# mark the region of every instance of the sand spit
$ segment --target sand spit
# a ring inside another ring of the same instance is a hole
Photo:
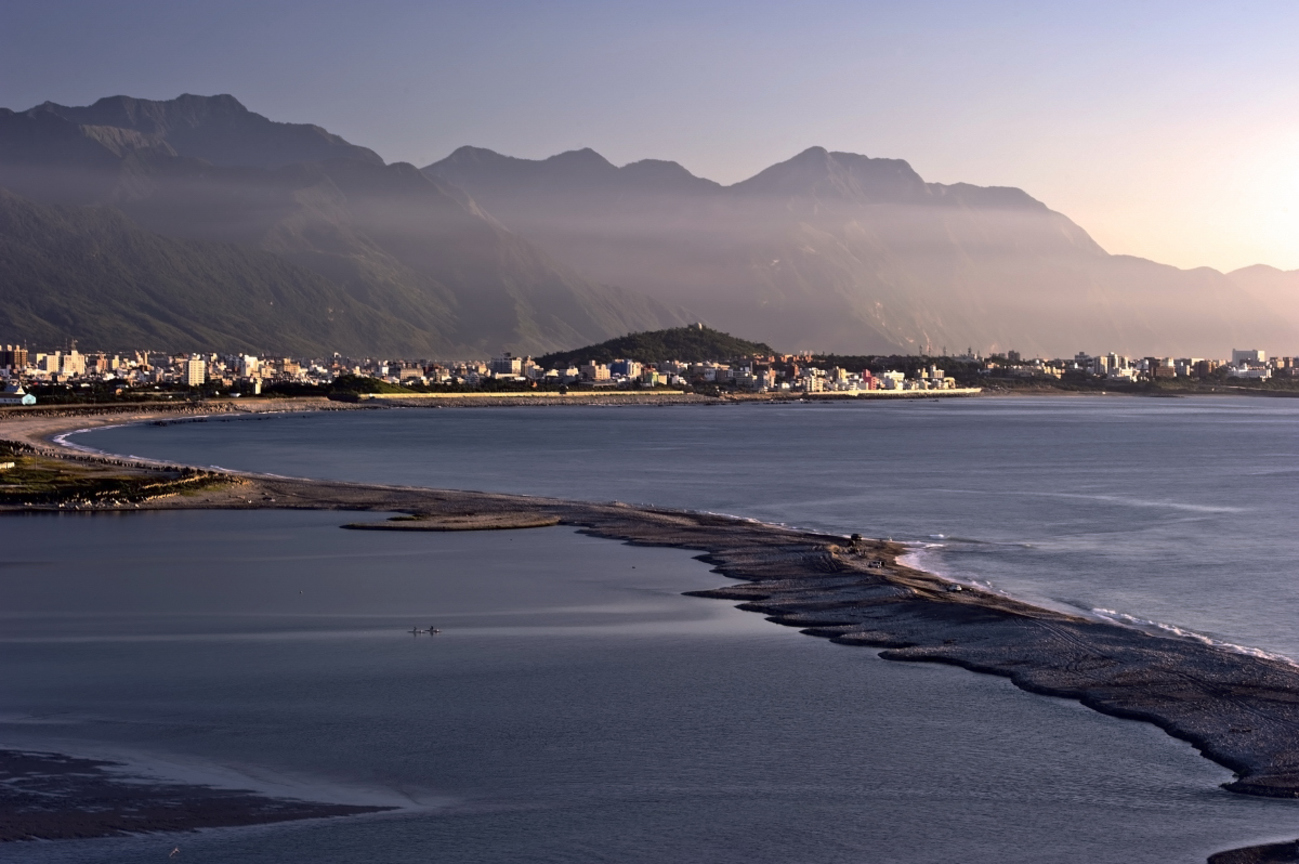
[[[230,790],[201,785],[161,781],[124,774],[119,763],[79,758],[53,753],[0,750],[0,841],[76,839],[248,825],[379,812],[397,809],[392,807],[331,804],[272,798],[246,790]]]
[[[342,528],[358,530],[414,531],[458,531],[511,530],[555,526],[561,521],[558,515],[524,511],[519,512],[504,512],[444,514],[422,514],[394,517],[382,522],[364,522],[343,524]]]
[[[1286,842],[1254,846],[1221,852],[1210,856],[1206,864],[1299,864],[1299,840]]]
[[[899,563],[907,549],[900,544],[800,531],[727,516],[609,503],[588,503],[498,494],[344,483],[229,473],[225,484],[143,502],[133,509],[327,509],[405,513],[446,525],[471,513],[479,520],[549,519],[592,535],[636,544],[690,549],[734,583],[695,595],[733,601],[774,621],[841,644],[883,648],[881,656],[891,660],[945,663],[1007,677],[1026,691],[1073,699],[1106,714],[1153,723],[1238,775],[1224,787],[1234,792],[1273,797],[1299,797],[1299,666],[1274,658],[1246,655],[1196,641],[1147,633],[1117,623],[1056,612],[967,586],[961,586]],[[15,434],[12,423],[0,422],[0,438],[48,441],[54,434],[47,421],[40,436]],[[87,425],[84,418],[69,418],[65,429]]]

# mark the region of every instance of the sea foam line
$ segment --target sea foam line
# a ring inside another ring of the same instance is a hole
[[[114,455],[102,450],[68,440],[70,436],[106,429],[120,428],[128,424],[114,424],[102,426],[81,428],[58,434],[51,439],[57,445],[73,450],[90,454],[110,456]]]
[[[1247,656],[1279,662],[1298,669],[1299,663],[1287,656],[1251,647],[1216,639],[1176,625],[1151,620],[1104,608],[1093,608],[1092,613],[1110,622],[1161,635],[1169,635]]]

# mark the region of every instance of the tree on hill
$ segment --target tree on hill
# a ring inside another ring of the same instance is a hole
[[[548,354],[535,359],[537,363],[546,368],[560,368],[587,362],[606,363],[616,359],[627,359],[645,363],[657,363],[675,359],[688,362],[721,361],[756,355],[769,355],[774,353],[770,346],[741,339],[699,324],[691,326],[631,334],[575,350]]]

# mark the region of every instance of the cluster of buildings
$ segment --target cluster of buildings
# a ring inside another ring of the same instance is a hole
[[[1081,352],[1069,360],[1024,359],[1015,351],[983,361],[982,375],[1004,377],[1048,377],[1061,378],[1067,375],[1083,376],[1117,382],[1133,382],[1180,378],[1201,380],[1213,378],[1266,380],[1275,377],[1299,377],[1299,357],[1277,357],[1269,359],[1265,351],[1254,349],[1232,350],[1232,359],[1151,357],[1135,358],[1111,353],[1093,356]]]
[[[544,367],[531,358],[505,353],[486,361],[450,362],[333,358],[310,360],[242,354],[175,354],[141,351],[128,354],[80,353],[75,347],[43,353],[12,345],[0,346],[1,404],[30,404],[32,385],[107,386],[120,392],[142,389],[206,388],[253,396],[274,385],[326,386],[347,375],[422,389],[485,387],[491,382],[528,387],[558,388],[571,386],[620,389],[682,387],[763,393],[858,393],[868,391],[956,390],[958,381],[936,365],[909,364],[909,372],[849,368],[816,362],[810,354],[754,356],[728,361],[644,363],[629,359]],[[1115,354],[1091,355],[1080,353],[1069,359],[1022,358],[1015,350],[985,359],[972,351],[953,359],[968,386],[976,376],[1023,378],[1081,376],[1120,383],[1177,378],[1269,379],[1275,377],[1299,377],[1299,357],[1268,358],[1264,351],[1233,350],[1231,359],[1128,357]]]
[[[928,366],[910,375],[896,371],[851,370],[834,366],[822,368],[814,364],[810,355],[777,355],[749,357],[727,362],[690,362],[675,360],[653,364],[622,358],[606,363],[586,362],[545,369],[531,358],[505,353],[489,360],[451,363],[367,359],[358,361],[336,355],[324,361],[250,355],[135,353],[128,354],[80,353],[76,348],[39,354],[17,346],[4,346],[0,353],[0,377],[29,385],[111,386],[121,390],[147,388],[212,387],[248,395],[259,395],[267,386],[281,384],[328,385],[343,376],[364,377],[399,385],[426,387],[449,386],[474,388],[490,381],[549,387],[578,386],[597,388],[711,387],[755,392],[848,393],[874,390],[929,390],[956,389],[956,381],[935,365]]]
[[[143,351],[128,354],[82,353],[74,347],[47,353],[31,352],[24,347],[5,345],[0,350],[0,377],[30,385],[64,384],[75,385],[109,384],[124,389],[133,388],[219,385],[226,388],[239,387],[251,394],[259,393],[264,383],[286,381],[325,383],[347,371],[337,360],[304,362],[291,358],[265,358],[252,355],[176,354]]]
[[[954,389],[957,383],[936,366],[930,366],[909,378],[903,372],[887,371],[875,376],[869,369],[854,371],[839,367],[821,368],[813,364],[811,355],[773,355],[744,358],[727,363],[713,361],[693,362],[674,360],[656,363],[644,363],[627,359],[616,359],[608,363],[589,362],[544,369],[529,358],[519,358],[507,353],[494,359],[484,368],[473,370],[462,367],[441,372],[472,386],[483,376],[562,385],[583,384],[598,388],[707,386],[756,392],[856,392],[874,390],[911,390]]]

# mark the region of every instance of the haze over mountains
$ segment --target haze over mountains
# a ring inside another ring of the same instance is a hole
[[[1079,350],[1133,353],[1224,355],[1232,344],[1260,344],[1288,350],[1299,341],[1299,314],[1278,282],[1265,302],[1255,279],[1246,284],[1207,268],[1186,271],[1136,258],[1106,254],[1080,227],[1019,189],[926,183],[906,162],[812,148],[729,188],[691,175],[676,163],[648,161],[617,168],[589,149],[541,160],[522,160],[467,146],[423,170],[462,188],[502,223],[598,280],[622,285],[669,302],[687,303],[712,325],[781,346],[831,351],[901,352],[1016,348],[1026,353],[1066,357]]]
[[[512,351],[543,353],[698,320],[778,348],[863,353],[1008,349],[1059,357],[1079,350],[1216,356],[1246,344],[1290,354],[1299,342],[1299,277],[1259,266],[1227,275],[1206,268],[1188,271],[1105,252],[1080,227],[1018,189],[927,183],[905,162],[811,149],[727,188],[669,162],[648,160],[617,168],[590,149],[527,161],[468,146],[422,170],[383,158],[313,125],[278,123],[249,111],[231,96],[185,96],[165,102],[113,97],[79,108],[46,103],[23,113],[0,109],[0,186],[13,194],[0,195],[0,340],[56,343],[73,336],[89,347],[352,353],[452,357]]]
[[[168,239],[192,241],[185,254],[209,260],[190,269],[214,274],[205,290],[192,282],[176,290],[156,290],[162,245],[101,244],[98,251],[123,279],[152,287],[155,302],[141,306],[83,279],[62,278],[47,268],[37,281],[19,259],[0,260],[0,283],[24,298],[54,294],[43,313],[28,301],[23,319],[0,309],[0,339],[56,340],[103,333],[95,304],[102,304],[103,317],[130,324],[110,347],[131,347],[137,332],[157,333],[151,348],[222,350],[254,341],[264,351],[379,353],[412,356],[481,355],[507,349],[538,352],[598,341],[620,333],[685,323],[688,314],[652,300],[587,280],[482,213],[468,197],[406,164],[385,165],[377,155],[312,126],[274,123],[248,111],[231,97],[184,97],[162,103],[113,96],[85,109],[46,104],[22,113],[0,111],[0,186],[43,204],[93,208],[126,236],[148,231]],[[213,308],[224,308],[229,321],[267,307],[266,299],[289,284],[311,286],[316,305],[332,311],[295,327],[221,328],[209,318]],[[223,255],[204,243],[269,253],[277,260],[274,272],[246,265],[236,279]],[[41,214],[69,230],[45,233],[49,254],[57,257],[91,216],[63,211],[65,218]],[[126,219],[106,216],[110,206]]]

